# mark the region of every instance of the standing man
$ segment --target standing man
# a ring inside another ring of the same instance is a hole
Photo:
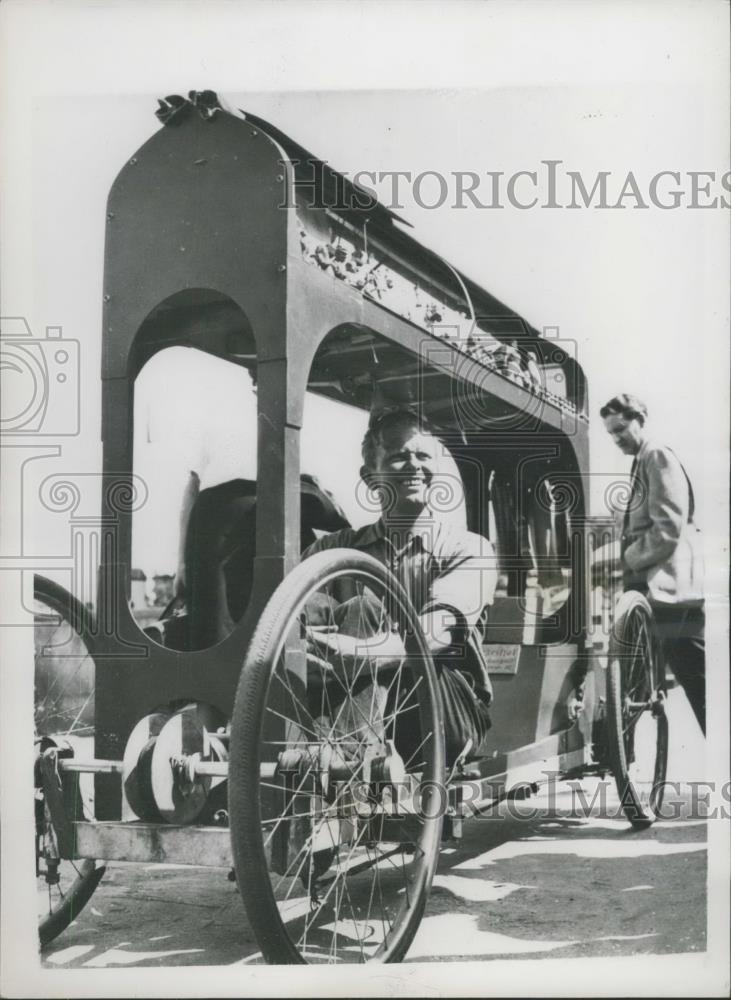
[[[606,429],[623,453],[633,456],[631,493],[624,519],[621,546],[624,589],[639,590],[649,598],[662,637],[666,658],[684,689],[699,724],[705,736],[705,655],[701,539],[693,519],[695,506],[692,485],[679,459],[669,447],[656,443],[648,436],[646,425],[648,413],[646,405],[635,396],[620,393],[599,410]]]

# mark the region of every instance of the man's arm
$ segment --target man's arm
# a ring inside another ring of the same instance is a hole
[[[196,471],[191,470],[184,490],[179,519],[178,565],[175,580],[175,596],[182,598],[186,597],[187,579],[187,539],[190,517],[196,501],[200,493],[200,478]]]
[[[684,525],[688,518],[689,508],[689,495],[687,482],[679,461],[669,450],[657,448],[649,452],[645,461],[648,480],[648,504],[651,526],[629,545],[624,552],[624,558],[627,565],[632,571],[639,571],[661,563],[670,558],[677,546]]]
[[[493,603],[497,580],[497,559],[491,543],[483,537],[473,533],[461,533],[451,551],[441,559],[440,572],[431,584],[429,599],[421,613],[450,610],[455,620],[450,628],[476,625],[480,620],[486,606]]]
[[[486,604],[492,603],[497,577],[496,562],[492,547],[487,540],[473,534],[461,533],[452,550],[442,561],[441,572],[432,583],[428,600],[419,618],[430,650],[435,657],[464,639],[461,633],[478,622]],[[396,632],[384,633],[366,640],[332,632],[315,634],[310,637],[322,651],[342,658],[346,665],[369,656],[383,669],[397,665],[405,655],[403,640]]]
[[[402,638],[397,632],[386,632],[364,639],[337,632],[312,630],[308,636],[312,644],[323,656],[332,657],[343,662],[346,669],[368,657],[381,669],[396,667],[406,657],[406,649]],[[453,631],[458,625],[456,616],[448,610],[438,609],[420,617],[420,623],[425,635],[430,652],[435,656],[447,649],[453,642]]]

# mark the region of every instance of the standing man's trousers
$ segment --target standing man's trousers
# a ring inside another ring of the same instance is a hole
[[[652,606],[667,663],[684,690],[699,724],[705,736],[705,617],[703,605],[692,607],[688,606],[652,603]]]

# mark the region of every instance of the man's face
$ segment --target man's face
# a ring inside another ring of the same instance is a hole
[[[619,414],[610,414],[603,419],[605,427],[615,443],[624,454],[636,455],[640,449],[644,436],[644,426],[635,418],[627,419]]]
[[[437,469],[438,440],[432,435],[419,430],[418,425],[406,422],[385,428],[376,451],[375,465],[371,472],[375,481],[383,483],[383,505],[386,512],[415,517],[426,507],[428,491]]]

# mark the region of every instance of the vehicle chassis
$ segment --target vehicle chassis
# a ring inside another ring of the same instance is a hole
[[[466,753],[442,771],[447,794],[443,837],[460,837],[464,819],[493,807],[506,796],[532,794],[544,780],[615,770],[618,758],[604,724],[606,663],[595,648],[591,601],[591,552],[608,537],[610,519],[588,516],[589,459],[586,389],[578,366],[565,365],[575,391],[572,404],[537,394],[484,364],[460,342],[443,338],[303,258],[301,221],[308,193],[320,201],[307,217],[351,229],[404,267],[415,283],[423,281],[462,302],[468,317],[488,316],[497,323],[518,321],[513,312],[405,234],[392,214],[380,206],[333,211],[328,199],[340,177],[265,122],[225,108],[208,92],[160,103],[164,126],[125,164],[108,197],[104,285],[102,385],[103,491],[97,614],[84,633],[96,668],[94,760],[77,760],[62,740],[40,742],[36,781],[45,802],[45,858],[236,866],[225,808],[206,824],[139,820],[123,795],[124,759],[134,728],[165,706],[203,705],[220,722],[230,719],[247,649],[273,594],[300,560],[300,440],[305,392],[318,373],[325,392],[367,408],[374,400],[362,386],[349,386],[333,360],[341,344],[355,344],[346,364],[357,371],[369,356],[382,371],[395,373],[392,400],[416,402],[440,425],[456,428],[450,444],[458,454],[498,446],[503,452],[538,459],[572,481],[575,491],[570,533],[571,599],[544,634],[525,645],[517,622],[498,622],[490,641],[520,647],[510,672],[496,673],[491,755],[470,761]],[[137,626],[129,604],[134,493],[132,433],[135,378],[142,367],[159,349],[183,343],[254,367],[259,406],[256,547],[251,594],[246,612],[230,633],[211,648],[184,651],[163,646]],[[179,786],[228,776],[228,760],[204,759],[181,748],[176,774]],[[455,419],[462,396],[476,391],[487,401],[488,418],[526,417],[503,430]],[[95,816],[78,819],[78,777],[94,774]],[[547,344],[521,320],[523,334],[546,358]],[[274,781],[279,765],[275,758],[260,767]],[[287,652],[293,662],[302,655],[295,642]],[[319,180],[309,181],[306,171],[320,166]],[[413,808],[397,797],[394,813]],[[653,711],[662,682],[655,680]]]

